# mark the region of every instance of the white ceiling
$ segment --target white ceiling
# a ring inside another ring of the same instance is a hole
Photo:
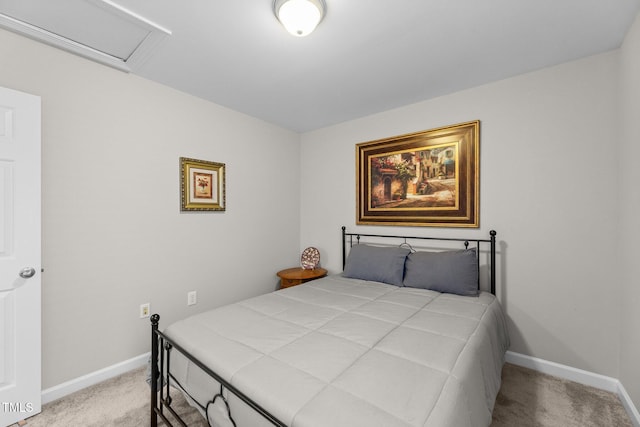
[[[292,130],[302,132],[349,120],[594,54],[618,48],[640,8],[639,0],[327,0],[327,15],[313,34],[299,39],[288,34],[273,15],[272,0],[108,0],[171,32],[132,72],[141,76]],[[62,19],[77,22],[85,16],[71,8],[63,13],[41,13],[38,19]],[[0,14],[12,4],[36,0],[0,0]],[[107,36],[115,41],[125,32],[115,31]],[[83,28],[90,34],[96,26],[87,23]],[[95,4],[105,0],[85,0]]]

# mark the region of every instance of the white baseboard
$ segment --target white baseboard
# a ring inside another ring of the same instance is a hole
[[[640,414],[631,399],[623,385],[619,381],[619,389],[617,393],[621,400],[623,405],[630,417],[634,427],[640,427]]]
[[[611,392],[617,393],[619,381],[613,378],[583,370],[541,359],[509,351],[506,354],[506,361],[509,363],[535,370],[542,373],[554,376]]]
[[[150,353],[146,353],[130,359],[88,374],[44,390],[41,395],[43,405],[85,388],[146,365],[149,359]]]
[[[572,381],[589,386],[615,393],[618,395],[630,418],[635,427],[640,427],[640,414],[620,381],[614,378],[579,369],[545,360],[509,351],[506,354],[506,362],[538,371],[539,372]]]

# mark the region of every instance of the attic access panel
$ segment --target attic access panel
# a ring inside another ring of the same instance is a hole
[[[109,0],[67,0],[63,2],[47,0],[0,0],[0,27],[122,70],[131,71],[141,64],[167,35],[171,32]]]

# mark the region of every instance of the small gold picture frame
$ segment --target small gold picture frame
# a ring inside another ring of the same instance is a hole
[[[182,157],[180,157],[180,177],[181,199],[181,211],[225,211],[226,207],[225,184],[225,174],[226,168],[224,163],[213,162]]]

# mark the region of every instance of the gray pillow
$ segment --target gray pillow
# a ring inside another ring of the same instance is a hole
[[[343,277],[355,278],[365,280],[381,282],[398,286],[402,286],[405,260],[410,251],[406,248],[394,247],[379,247],[360,244],[353,246],[350,250],[343,273]]]
[[[416,252],[409,255],[406,260],[403,284],[407,287],[422,288],[447,293],[469,296],[478,296],[478,269],[476,248],[466,250],[435,252]]]

